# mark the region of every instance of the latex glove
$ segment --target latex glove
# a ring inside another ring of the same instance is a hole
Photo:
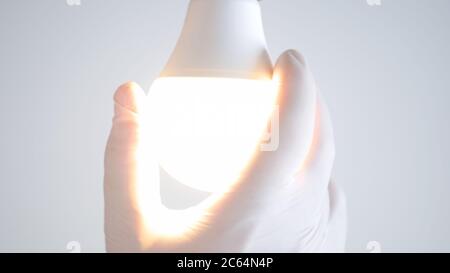
[[[279,111],[279,148],[272,152],[258,151],[238,182],[234,184],[228,192],[213,195],[195,207],[182,211],[172,211],[161,206],[159,195],[159,175],[156,163],[150,167],[151,155],[142,155],[149,136],[143,133],[142,114],[145,110],[145,94],[134,82],[120,86],[115,95],[115,115],[105,155],[105,174],[104,181],[106,250],[114,252],[284,252],[344,251],[346,228],[345,200],[342,194],[330,180],[335,153],[334,140],[330,118],[326,107],[317,90],[316,84],[302,56],[291,49],[280,56],[273,75],[280,80]],[[185,227],[183,232],[170,234],[171,229]]]

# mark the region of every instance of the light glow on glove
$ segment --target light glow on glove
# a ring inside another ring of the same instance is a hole
[[[267,126],[274,109],[279,87],[274,80],[255,80],[224,78],[181,77],[163,77],[156,80],[150,90],[148,97],[148,118],[155,155],[160,166],[176,180],[195,189],[211,192],[217,192],[225,189],[238,179],[242,171],[246,166],[257,148],[261,138],[267,131]]]

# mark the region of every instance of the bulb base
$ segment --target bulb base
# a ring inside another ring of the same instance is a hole
[[[177,44],[166,66],[162,72],[160,77],[221,77],[251,79],[271,79],[273,67],[267,48],[263,27],[260,5],[257,0],[191,0],[183,29]]]

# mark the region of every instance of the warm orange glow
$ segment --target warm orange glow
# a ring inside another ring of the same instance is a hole
[[[170,241],[179,242],[200,231],[204,223],[208,220],[207,211],[221,200],[223,190],[229,189],[247,166],[259,144],[259,140],[265,138],[266,128],[274,111],[278,92],[278,85],[276,81],[267,80],[259,81],[235,79],[201,78],[159,78],[153,85],[148,97],[148,104],[143,115],[139,116],[141,127],[136,158],[136,172],[135,199],[137,208],[141,214],[141,240],[144,245],[149,246],[153,244],[155,239],[163,237]],[[210,191],[215,193],[198,205],[184,210],[170,210],[161,203],[159,168],[160,166],[180,182],[195,188]]]
[[[253,154],[266,127],[276,101],[278,88],[275,81],[269,80],[254,80],[219,78],[165,77],[155,80],[148,97],[148,121],[152,131],[151,139],[154,144],[155,157],[160,166],[174,178],[180,182],[196,189],[212,192],[217,192],[222,190],[238,179],[241,172],[246,166]]]

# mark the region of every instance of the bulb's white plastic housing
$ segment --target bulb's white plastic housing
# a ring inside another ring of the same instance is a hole
[[[264,79],[271,78],[272,72],[272,64],[267,49],[263,26],[260,6],[257,0],[191,0],[183,28],[176,46],[160,76],[167,77],[178,77],[182,76],[199,77],[220,77],[254,79]]]
[[[275,103],[278,88],[272,80],[272,65],[267,49],[262,23],[260,7],[257,0],[191,0],[188,12],[180,38],[160,78],[155,81],[149,93],[149,103],[150,121],[160,166],[178,181],[194,188],[211,192],[219,191],[236,180],[251,158],[267,125]]]

